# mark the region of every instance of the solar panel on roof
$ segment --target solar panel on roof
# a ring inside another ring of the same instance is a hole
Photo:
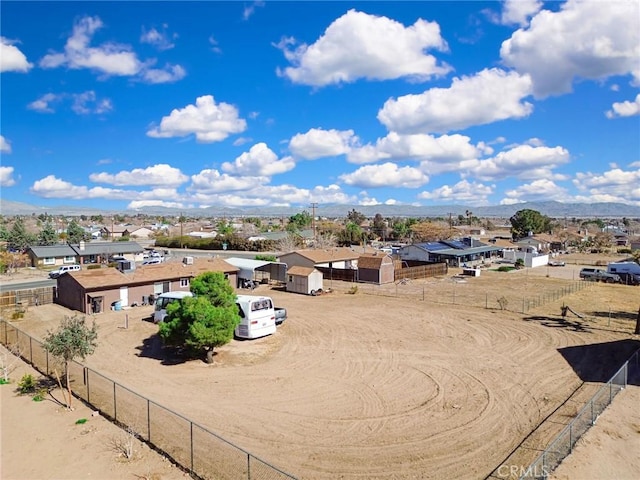
[[[425,245],[425,249],[431,251],[437,251],[446,249],[451,248],[447,245],[439,242],[431,242],[426,244]]]

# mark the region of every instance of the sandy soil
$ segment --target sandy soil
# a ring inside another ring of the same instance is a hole
[[[462,301],[450,306],[428,300],[453,289],[450,277],[408,284],[418,292],[415,296],[397,294],[396,285],[385,295],[373,295],[364,288],[354,295],[346,294],[350,286],[334,282],[334,293],[311,298],[259,286],[258,293],[271,295],[277,305],[286,307],[290,316],[274,336],[252,341],[235,341],[219,349],[213,366],[198,360],[185,362],[168,357],[155,336],[157,326],[142,320],[151,314],[150,306],[97,315],[100,346],[86,364],[126,386],[187,417],[281,469],[303,479],[481,479],[490,475],[544,419],[565,403],[566,407],[538,439],[527,444],[529,462],[575,413],[582,395],[588,398],[589,387],[607,379],[632,352],[640,347],[640,339],[632,334],[640,298],[638,287],[598,284],[563,297],[546,301],[525,314],[466,306]],[[559,268],[542,268],[509,274],[487,271],[455,288],[480,297],[504,292],[527,293],[553,291],[574,281],[576,271],[571,265]],[[9,478],[38,478],[27,471],[30,466],[8,461],[11,452],[20,459],[30,454],[12,433],[13,409],[19,409],[18,403],[4,403],[8,391],[3,387],[3,426],[2,465]],[[55,304],[31,308],[17,325],[40,338],[68,312]],[[52,419],[69,418],[67,429],[79,429],[73,423],[77,414],[58,413],[54,407]],[[565,302],[583,316],[560,317],[560,306]],[[168,476],[161,459],[159,465],[142,469]],[[622,428],[634,420],[616,418]],[[87,478],[67,471],[63,478]],[[78,470],[82,472],[83,458],[75,458]],[[419,292],[426,289],[432,297],[422,299]],[[86,450],[104,449],[103,441]],[[28,410],[44,407],[26,402]],[[52,453],[42,442],[41,454]],[[114,478],[96,473],[90,478]],[[107,462],[123,465],[112,456]]]
[[[626,480],[637,480],[640,476],[640,457],[637,453],[640,448],[640,386],[629,385],[626,390],[619,393],[608,408],[598,419],[595,425],[583,435],[576,445],[571,455],[565,459],[551,476],[551,480],[603,480],[607,479]]]

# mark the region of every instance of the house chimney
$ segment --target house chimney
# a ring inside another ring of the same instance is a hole
[[[85,241],[83,240],[82,239],[79,243],[79,247],[80,251],[84,251],[85,249]]]

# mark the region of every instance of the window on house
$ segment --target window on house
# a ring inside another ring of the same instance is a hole
[[[43,264],[46,265],[55,265],[55,258],[53,257],[48,257],[43,259]]]
[[[180,287],[189,287],[190,282],[189,279],[190,278],[181,278],[180,281]]]
[[[291,282],[293,281],[293,278],[290,274],[288,277],[288,281]]]
[[[68,264],[74,264],[76,261],[75,256],[65,256],[63,260],[63,263]]]

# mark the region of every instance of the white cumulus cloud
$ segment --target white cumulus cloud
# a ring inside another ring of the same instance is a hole
[[[353,144],[357,143],[358,139],[354,134],[353,130],[340,131],[334,129],[328,130],[312,128],[307,132],[303,134],[297,134],[292,137],[289,143],[289,149],[294,157],[311,160],[345,154],[349,152]]]
[[[458,169],[462,161],[474,159],[482,153],[480,149],[470,144],[470,138],[459,134],[449,135],[444,135],[437,137],[425,134],[402,135],[392,131],[386,136],[377,140],[376,145],[366,145],[362,147],[352,149],[348,155],[348,160],[352,163],[371,163],[381,160],[411,160],[431,163],[434,170],[432,173]],[[437,168],[435,164],[440,164]]]
[[[200,194],[209,193],[219,193],[236,191],[251,190],[258,185],[269,184],[270,177],[248,176],[233,176],[225,173],[221,173],[215,169],[205,169],[197,174],[191,176],[191,184],[188,189]]]
[[[522,100],[531,94],[531,79],[527,76],[494,68],[484,70],[472,76],[458,78],[454,78],[449,88],[432,88],[421,94],[414,94],[387,100],[378,113],[378,120],[390,130],[402,133],[422,133],[437,132],[442,133],[466,128],[470,126],[486,124],[505,119],[526,117],[533,111],[532,105]]]
[[[169,116],[163,117],[159,126],[151,128],[147,132],[148,136],[156,138],[182,137],[193,134],[199,142],[208,143],[222,141],[232,134],[243,132],[246,128],[246,121],[238,116],[238,111],[235,106],[222,102],[217,104],[212,95],[197,97],[195,105],[188,105],[181,109],[174,109]]]
[[[253,145],[250,150],[237,157],[234,162],[224,162],[221,167],[223,171],[234,174],[252,176],[270,176],[283,173],[293,169],[295,166],[295,161],[290,157],[285,157],[279,160],[275,153],[263,142]]]
[[[462,180],[453,186],[445,185],[430,191],[421,192],[416,196],[420,199],[451,202],[462,202],[471,205],[482,205],[488,203],[488,197],[495,191],[495,186],[486,185],[476,182],[470,182],[466,180]]]
[[[0,72],[28,72],[33,67],[32,63],[28,62],[26,57],[19,48],[15,47],[15,41],[0,36]]]
[[[504,3],[501,18],[501,23],[507,25],[512,25],[514,24],[524,26],[528,24],[530,18],[540,10],[542,6],[542,2],[538,0],[506,0]]]
[[[530,183],[521,185],[514,189],[505,191],[506,198],[501,200],[500,204],[510,204],[519,203],[527,201],[543,201],[548,200],[565,201],[570,200],[566,189],[559,186],[553,181],[548,179],[537,179]]]
[[[0,135],[0,152],[5,154],[9,154],[12,152],[11,143],[2,135]]]
[[[632,116],[640,114],[640,94],[638,94],[634,101],[617,102],[613,104],[611,110],[607,111],[606,114],[607,118],[625,117]]]
[[[145,168],[136,168],[130,171],[121,171],[116,174],[112,174],[104,172],[91,174],[89,178],[92,182],[98,183],[102,183],[119,186],[139,186],[143,185],[166,186],[178,186],[188,181],[188,177],[177,168],[172,167],[167,164],[158,164]]]
[[[378,165],[367,165],[359,168],[355,171],[351,173],[341,175],[340,178],[345,184],[364,188],[379,187],[417,188],[425,184],[429,181],[429,177],[416,168],[407,166],[401,167],[396,164],[391,162]]]
[[[102,20],[98,17],[85,16],[79,19],[73,26],[73,33],[67,40],[63,52],[52,52],[44,56],[38,64],[43,68],[55,68],[65,66],[71,69],[81,69],[86,68],[107,76],[134,76],[150,83],[160,83],[176,81],[184,77],[186,71],[180,66],[167,64],[163,70],[154,70],[149,67],[156,62],[155,58],[142,62],[130,46],[108,41],[98,46],[91,46],[93,35],[104,26]]]
[[[14,167],[8,166],[0,166],[0,187],[9,187],[15,185],[15,180],[13,177]]]
[[[395,79],[405,77],[420,81],[448,73],[451,69],[448,65],[438,62],[434,56],[424,53],[430,49],[446,51],[448,46],[441,36],[439,24],[419,19],[411,26],[407,27],[396,21],[387,17],[372,15],[354,10],[350,10],[342,16],[334,21],[317,41],[311,45],[302,44],[296,46],[295,39],[285,38],[277,45],[293,65],[278,72],[295,83],[319,87],[331,84],[349,83],[361,78],[376,80]]]
[[[469,173],[479,179],[487,181],[496,180],[512,177],[528,180],[543,178],[565,179],[560,175],[554,175],[553,170],[559,166],[569,162],[570,158],[569,152],[563,147],[558,146],[554,147],[523,145],[519,145],[503,151],[488,159],[481,160],[469,169]]]
[[[636,1],[613,1],[609,2],[574,0],[569,0],[556,12],[541,10],[531,21],[529,27],[518,30],[502,44],[500,55],[505,65],[515,68],[520,73],[532,77],[534,94],[539,98],[571,92],[574,78],[601,79],[617,75],[633,75],[636,83],[640,83],[640,68],[638,61],[640,54],[640,29],[637,22],[640,17],[640,3]]]

